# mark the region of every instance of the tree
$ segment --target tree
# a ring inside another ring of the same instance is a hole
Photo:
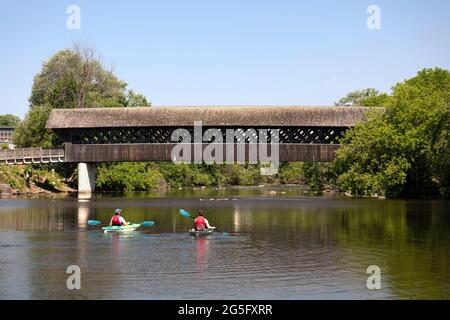
[[[43,147],[48,148],[54,146],[62,145],[62,142],[52,131],[45,128],[52,107],[48,106],[35,106],[30,108],[24,120],[18,125],[13,134],[13,141],[17,147]]]
[[[381,93],[377,90],[373,88],[369,88],[367,89],[359,90],[348,93],[345,97],[341,98],[338,102],[334,102],[336,106],[382,106],[387,103],[388,95],[384,93]]]
[[[341,141],[342,145],[333,164],[338,186],[345,191],[360,195],[375,195],[391,197],[427,197],[436,195],[439,190],[443,194],[450,195],[450,71],[441,69],[423,69],[415,77],[393,86],[393,95],[389,97],[386,111],[374,109],[365,123],[359,124],[347,132],[345,136]]]
[[[46,62],[44,64],[41,72],[35,76],[30,99],[31,106],[44,105],[49,105],[55,108],[76,108],[110,106],[125,106],[125,102],[126,98],[125,93],[126,83],[116,78],[111,71],[105,69],[102,63],[102,57],[96,54],[95,50],[91,47],[83,47],[76,44],[73,49],[66,49],[57,53]]]
[[[137,106],[149,106],[150,104],[144,96],[127,89],[127,84],[116,77],[111,71],[106,69],[103,65],[101,56],[95,53],[95,49],[85,46],[75,45],[73,49],[61,50],[44,63],[41,71],[34,78],[30,100],[30,109],[24,120],[18,127],[14,136],[14,142],[19,147],[42,146],[48,147],[62,143],[52,132],[44,128],[52,108],[116,107]]]
[[[125,105],[128,107],[147,107],[151,106],[151,103],[147,101],[146,97],[145,96],[141,94],[137,94],[132,90],[128,90],[126,98]]]
[[[0,115],[0,126],[12,127],[16,127],[19,123],[20,122],[20,118],[14,115],[10,114],[6,114],[4,115]]]

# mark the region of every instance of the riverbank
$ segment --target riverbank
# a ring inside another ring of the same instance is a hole
[[[327,179],[327,164],[289,163],[281,164],[278,175],[270,176],[261,175],[259,165],[194,165],[166,163],[118,163],[116,164],[97,164],[97,176],[96,191],[103,194],[133,192],[152,192],[169,193],[175,190],[228,189],[239,188],[253,190],[268,188],[265,195],[282,195],[284,191],[277,191],[277,189],[286,187],[305,188],[307,193],[324,194],[336,194],[350,197],[363,198],[386,199],[386,196],[372,195],[355,195],[350,192],[343,192],[335,187],[331,179]],[[0,184],[11,187],[11,191],[5,190],[4,196],[9,194],[17,196],[53,196],[57,194],[68,194],[77,193],[77,172],[64,167],[65,171],[61,171],[61,167],[26,165],[10,166],[0,165]]]
[[[141,162],[139,163],[114,163],[98,164],[96,170],[96,191],[101,192],[117,192],[163,190],[182,188],[212,188],[235,187],[256,187],[264,185],[279,185],[310,186],[313,190],[338,191],[331,186],[323,183],[320,173],[320,165],[313,165],[301,163],[291,163],[281,164],[278,174],[273,176],[262,176],[260,165],[210,165],[204,164],[196,165],[165,163]],[[76,192],[77,180],[76,166],[28,165],[11,166],[1,165],[0,170],[0,182],[11,186],[13,194],[30,194],[72,192]]]
[[[74,193],[78,191],[69,185],[68,180],[63,177],[53,169],[47,170],[49,169],[40,168],[30,165],[16,165],[12,166],[4,165],[0,165],[0,184],[2,184],[6,187],[2,189],[2,194],[5,195],[9,194],[14,195],[36,195],[41,194],[46,195],[61,193]],[[10,190],[7,190],[6,186],[10,186]]]

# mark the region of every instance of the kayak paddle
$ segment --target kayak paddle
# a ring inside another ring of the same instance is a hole
[[[179,211],[181,215],[183,215],[185,217],[189,217],[193,218],[190,214],[190,213],[185,210],[181,209]]]
[[[150,227],[155,225],[155,222],[153,221],[144,221],[140,223],[138,223],[145,227]],[[88,220],[88,225],[95,226],[102,224],[102,222],[98,220]]]
[[[190,218],[194,219],[190,214],[189,212],[183,209],[180,209],[179,212],[182,216],[186,217],[190,217]],[[220,229],[215,228],[214,230],[223,234],[224,235],[229,235],[229,233],[218,230]]]
[[[142,226],[146,227],[150,227],[155,225],[155,222],[153,221],[144,221],[140,223]]]

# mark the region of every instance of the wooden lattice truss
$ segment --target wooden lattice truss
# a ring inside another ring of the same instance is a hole
[[[165,127],[128,127],[126,128],[106,128],[78,129],[73,131],[71,139],[72,143],[77,144],[115,144],[150,143],[170,143],[186,141],[186,134],[191,136],[191,142],[194,142],[194,127],[181,128]],[[228,130],[235,130],[234,143],[240,143],[244,142],[249,143],[258,142],[258,137],[254,134],[263,134],[265,141],[270,142],[273,136],[281,143],[324,144],[339,144],[339,140],[348,128],[342,127],[293,127],[271,128],[202,128],[203,134],[210,129],[218,130],[222,135],[223,142],[228,142],[226,134]],[[178,141],[172,141],[172,133],[176,132],[179,137]],[[213,142],[214,138],[204,142]]]

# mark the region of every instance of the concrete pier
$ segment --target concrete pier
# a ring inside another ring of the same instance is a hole
[[[78,166],[78,193],[81,194],[85,195],[89,195],[95,192],[96,169],[96,164],[94,163],[79,163]]]

